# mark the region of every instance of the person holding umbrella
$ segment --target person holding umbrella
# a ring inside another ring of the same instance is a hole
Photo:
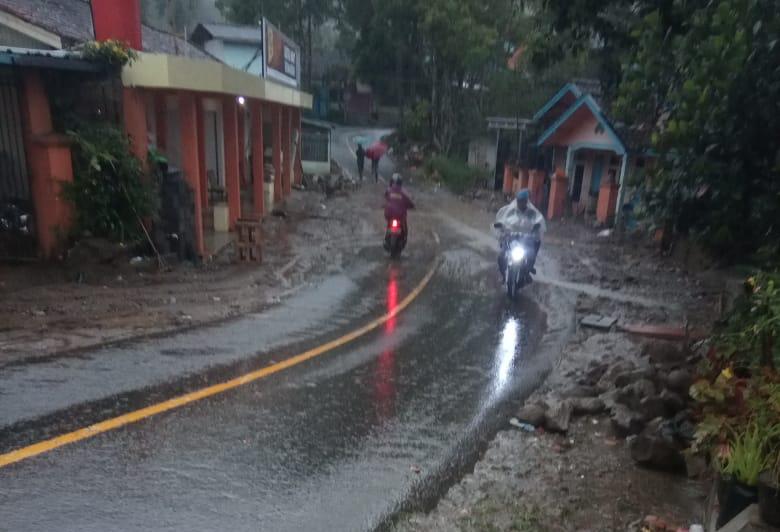
[[[365,154],[372,162],[372,173],[375,179],[375,182],[378,182],[379,176],[379,162],[384,154],[388,151],[388,145],[381,141],[377,141],[370,145]]]

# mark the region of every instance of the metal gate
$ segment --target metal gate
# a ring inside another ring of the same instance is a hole
[[[12,68],[0,67],[0,258],[28,257],[34,255],[36,250],[34,239],[33,208],[31,198],[24,145],[23,130],[19,103],[18,80]]]

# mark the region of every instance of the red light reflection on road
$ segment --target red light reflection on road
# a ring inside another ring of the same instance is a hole
[[[387,349],[378,358],[373,380],[373,395],[377,418],[381,421],[386,420],[394,416],[395,412],[395,401],[397,393],[396,384],[396,375],[395,354],[392,349]],[[398,289],[397,272],[394,267],[389,273],[386,302],[388,314],[395,312],[398,306]],[[392,335],[396,328],[396,317],[392,316],[385,322],[385,332],[387,336]]]
[[[387,312],[392,313],[396,311],[398,304],[398,291],[397,272],[395,268],[390,270],[387,288]],[[385,330],[388,335],[394,333],[396,326],[396,317],[392,315],[385,325]]]

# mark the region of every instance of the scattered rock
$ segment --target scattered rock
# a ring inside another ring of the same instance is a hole
[[[600,380],[604,375],[608,369],[609,365],[602,363],[596,363],[591,365],[586,373],[585,380],[588,384],[588,385],[595,386]]]
[[[598,397],[580,397],[571,399],[572,410],[574,415],[597,415],[603,413],[606,409],[604,402]]]
[[[646,356],[653,362],[662,365],[679,364],[685,362],[685,354],[679,345],[674,343],[657,341],[645,344],[642,351],[642,356]]]
[[[35,317],[44,317],[46,316],[46,312],[42,310],[36,309],[32,309],[30,312],[31,315]]]
[[[657,396],[650,396],[642,399],[641,398],[637,412],[641,415],[645,421],[648,421],[666,415],[666,406],[664,400]]]
[[[688,444],[692,442],[695,438],[696,426],[691,420],[689,411],[683,410],[674,416],[670,422],[676,437],[680,440]]]
[[[620,394],[620,390],[612,389],[600,395],[599,397],[605,405],[608,410],[612,410],[618,403],[618,397]]]
[[[674,416],[685,408],[686,404],[682,397],[675,392],[665,389],[661,393],[659,397],[664,403],[667,415]]]
[[[666,379],[666,384],[671,390],[686,394],[686,396],[693,381],[693,377],[689,371],[685,369],[676,369],[669,373]]]
[[[626,406],[618,403],[611,411],[611,420],[613,428],[618,436],[625,437],[631,435],[638,434],[642,431],[644,424],[642,417],[638,414]]]
[[[575,385],[570,388],[563,393],[561,397],[570,398],[578,398],[595,397],[599,395],[599,391],[593,386],[581,385]]]
[[[545,415],[544,424],[545,429],[551,432],[567,433],[569,425],[572,414],[572,404],[568,401],[556,401],[549,405]]]
[[[628,361],[621,361],[609,367],[600,379],[597,385],[600,389],[607,390],[615,385],[615,380],[619,374],[633,371],[636,367],[634,364]]]
[[[622,388],[637,381],[644,380],[653,381],[656,377],[655,372],[651,369],[640,369],[621,373],[616,376],[614,380],[614,385],[618,388]]]
[[[655,396],[656,392],[654,384],[650,381],[646,379],[642,379],[625,386],[618,391],[615,400],[620,404],[636,410],[640,408],[641,401],[646,398]]]
[[[668,471],[683,472],[686,466],[684,458],[673,438],[668,435],[668,431],[664,429],[662,424],[650,423],[640,434],[627,439],[631,456],[634,461],[645,466]]]
[[[546,409],[543,405],[535,404],[529,404],[523,406],[521,410],[517,414],[517,418],[519,421],[527,423],[536,427],[543,425],[546,414]]]

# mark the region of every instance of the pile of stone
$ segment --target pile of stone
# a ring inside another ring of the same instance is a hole
[[[681,348],[669,343],[655,343],[646,345],[637,363],[621,359],[610,363],[591,361],[575,384],[561,393],[549,395],[542,400],[525,405],[517,415],[519,421],[557,433],[566,433],[573,417],[585,415],[592,416],[609,415],[615,436],[626,439],[632,457],[637,463],[650,467],[676,472],[687,472],[691,475],[698,475],[701,464],[687,461],[683,452],[689,446],[694,436],[695,426],[691,416],[688,391],[692,382],[695,359],[686,355]]]

